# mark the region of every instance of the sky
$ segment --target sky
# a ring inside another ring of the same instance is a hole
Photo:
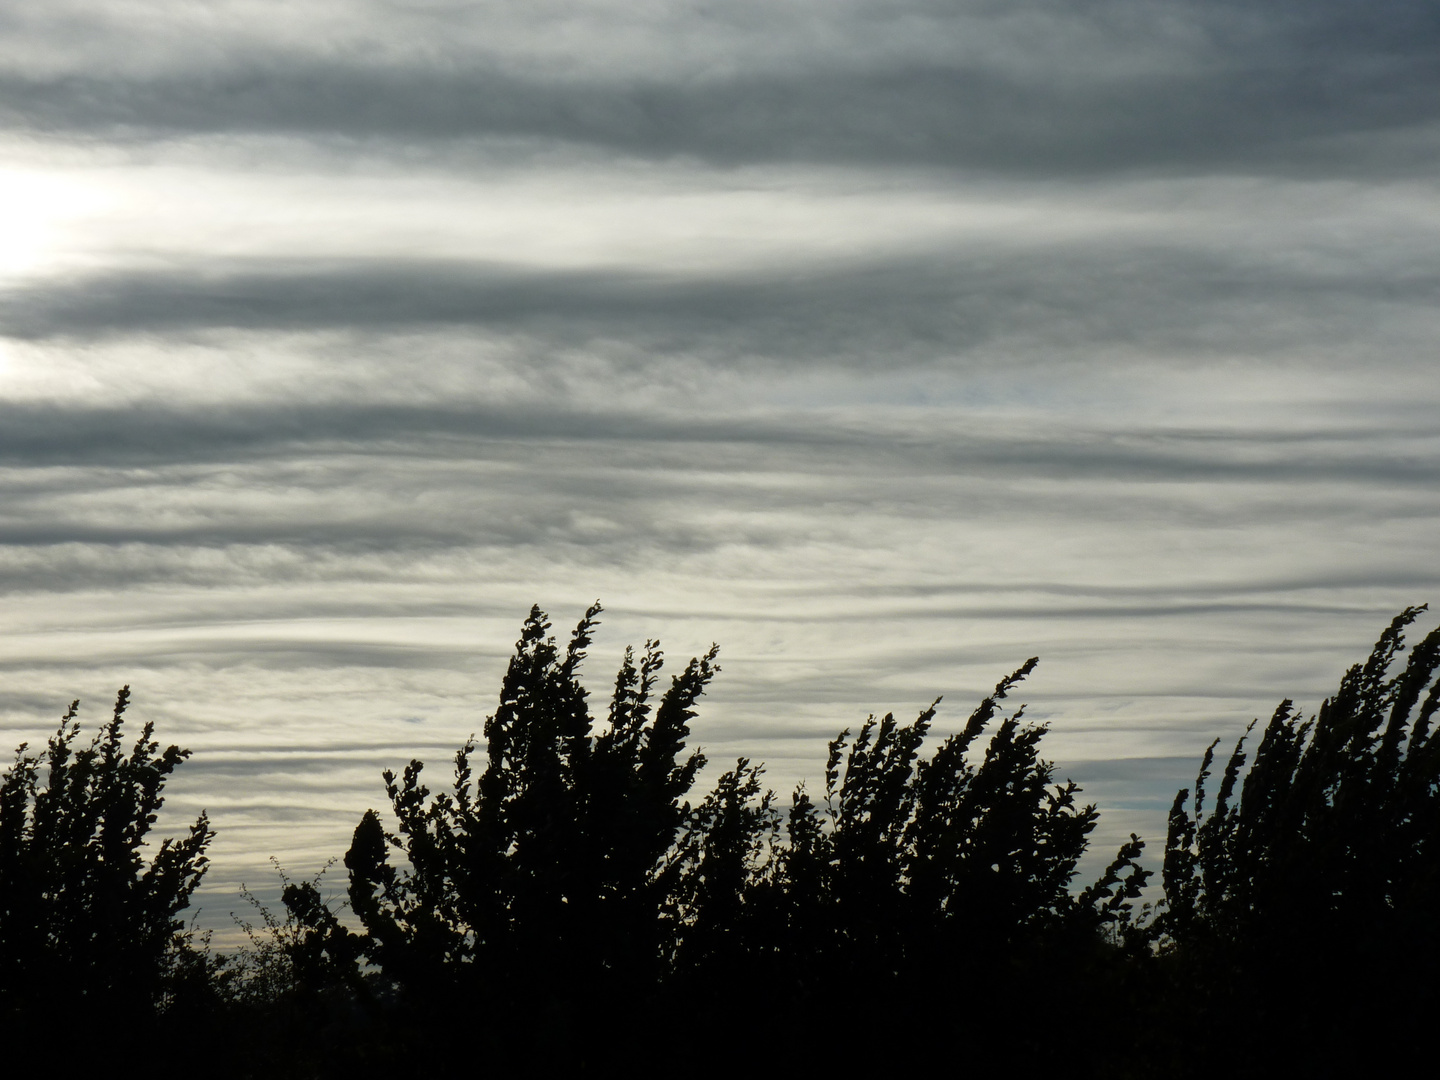
[[[0,737],[41,742],[74,697],[97,725],[122,683],[134,689],[133,715],[194,752],[172,782],[162,830],[207,809],[217,832],[199,923],[226,932],[242,881],[264,898],[278,892],[271,856],[300,878],[342,853],[363,810],[385,803],[380,771],[419,756],[442,787],[456,746],[483,725],[524,615],[539,603],[562,636],[597,597],[607,608],[585,672],[601,707],[625,645],[659,637],[674,668],[718,641],[721,669],[693,729],[716,769],[741,754],[764,763],[777,791],[821,779],[826,740],[872,713],[909,718],[943,695],[936,733],[952,731],[993,684],[1034,654],[1041,663],[1014,700],[1049,728],[1044,753],[1103,810],[1089,873],[1133,830],[1162,848],[1166,808],[1212,737],[1230,741],[1287,695],[1312,710],[1400,608],[1436,599],[1440,573],[1440,6],[1411,0],[801,0],[452,2],[448,0],[53,0],[0,6]]]

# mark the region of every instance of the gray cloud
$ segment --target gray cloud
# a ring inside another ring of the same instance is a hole
[[[1397,0],[1379,5],[1193,3],[1091,5],[1083,19],[1067,5],[973,6],[894,5],[882,14],[856,4],[792,26],[757,9],[743,29],[681,18],[652,41],[606,60],[553,56],[534,42],[549,29],[513,16],[514,60],[478,45],[446,44],[444,17],[416,29],[411,59],[403,35],[396,58],[376,64],[252,43],[206,68],[99,76],[78,71],[13,72],[0,83],[0,100],[10,126],[35,130],[153,137],[195,132],[288,133],[419,142],[495,136],[592,145],[643,157],[684,155],[718,163],[777,161],[903,163],[1053,174],[1156,168],[1360,173],[1428,167],[1434,160],[1434,127],[1440,116],[1440,22],[1426,6]],[[687,33],[718,42],[686,68],[664,55],[663,41],[683,41]],[[1359,158],[1354,138],[1406,131],[1408,145],[1378,140]],[[815,49],[816,38],[834,43],[830,52]]]
[[[930,256],[711,277],[653,275],[610,269],[544,272],[520,267],[398,260],[333,262],[269,261],[250,267],[208,263],[161,270],[119,270],[21,286],[0,295],[0,327],[16,338],[85,338],[221,328],[296,331],[335,329],[379,331],[458,327],[529,336],[536,363],[549,351],[597,346],[632,358],[690,356],[727,364],[804,362],[889,370],[909,364],[981,364],[1076,357],[1091,361],[1099,349],[1119,363],[1136,349],[1197,358],[1308,351],[1312,363],[1357,342],[1418,351],[1434,332],[1433,299],[1440,287],[1440,271],[1402,259],[1387,265],[1329,254],[1223,252],[1184,247],[1093,243],[1053,244],[1034,250],[973,249],[954,256]]]
[[[1430,485],[1437,481],[1439,426],[1262,431],[1051,428],[1043,435],[943,424],[918,434],[854,416],[847,422],[795,413],[723,417],[546,408],[343,403],[315,405],[268,403],[247,406],[97,408],[11,405],[0,408],[0,456],[15,465],[170,466],[181,472],[78,474],[48,478],[43,487],[7,485],[11,507],[68,493],[82,500],[120,481],[142,493],[148,488],[226,476],[194,470],[200,465],[274,461],[280,465],[265,487],[325,487],[373,478],[373,464],[360,464],[349,456],[374,457],[401,478],[425,474],[421,461],[531,461],[541,467],[563,464],[547,485],[560,495],[605,501],[630,495],[654,496],[695,482],[686,472],[724,470],[738,473],[799,471],[821,476],[840,454],[847,474],[857,480],[902,471],[913,478],[951,475],[1133,481],[1231,481]],[[510,491],[520,499],[539,499],[528,478]],[[9,543],[24,542],[26,530],[0,525]],[[137,522],[129,539],[142,539],[150,528]],[[41,525],[35,539],[59,539]],[[496,477],[496,495],[508,490],[503,477]],[[655,452],[636,455],[648,443]]]
[[[944,693],[948,723],[1029,654],[1043,659],[1024,692],[1055,756],[1105,807],[1103,846],[1135,827],[1158,838],[1172,786],[1189,782],[1202,747],[1292,694],[1313,705],[1398,608],[1435,590],[1440,446],[1434,379],[1440,15],[1427,4],[1164,2],[881,3],[547,4],[144,5],[57,1],[0,10],[0,125],[8,125],[5,222],[17,239],[0,254],[0,663],[0,731],[38,740],[75,695],[103,708],[124,681],[163,735],[197,750],[169,810],[193,814],[211,791],[220,840],[210,894],[266,879],[270,853],[303,875],[343,848],[358,813],[382,797],[374,769],[422,755],[435,771],[483,717],[528,605],[550,606],[561,632],[596,594],[611,608],[587,674],[601,697],[622,644],[659,634],[676,659],[721,642],[724,670],[696,721],[696,743],[769,761],[777,788],[817,773],[825,738],[873,710],[906,712]]]

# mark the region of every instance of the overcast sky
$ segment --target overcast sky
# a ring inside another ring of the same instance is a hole
[[[223,926],[240,880],[272,893],[269,855],[303,877],[343,850],[359,814],[385,799],[378,771],[421,756],[441,782],[456,745],[483,724],[523,616],[538,601],[563,634],[597,596],[608,609],[587,673],[603,698],[624,645],[657,636],[676,663],[718,641],[722,669],[695,735],[717,765],[742,753],[765,762],[778,790],[820,773],[826,739],[872,712],[910,716],[941,694],[940,732],[1031,654],[1042,662],[1017,699],[1052,727],[1047,753],[1103,807],[1102,849],[1134,828],[1162,847],[1165,809],[1212,736],[1233,737],[1287,694],[1312,708],[1401,606],[1440,598],[1440,5],[1412,0],[590,1],[52,0],[0,6],[0,723],[7,745],[43,738],[74,696],[96,723],[123,682],[162,735],[196,751],[172,786],[175,817],[207,807],[218,830],[204,919]]]

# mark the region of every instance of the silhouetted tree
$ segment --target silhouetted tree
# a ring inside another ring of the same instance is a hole
[[[147,1019],[171,1005],[174,994],[205,965],[191,952],[183,921],[178,918],[207,869],[206,848],[214,834],[203,812],[181,840],[167,839],[148,852],[146,842],[162,805],[165,780],[190,753],[173,745],[161,751],[149,722],[126,754],[122,742],[123,717],[130,699],[128,686],[119,692],[112,717],[87,746],[79,747],[78,701],[72,705],[43,753],[30,753],[24,744],[0,780],[0,1024],[38,1032],[83,1014],[90,1033]]]
[[[413,1007],[433,1014],[461,1003],[514,1032],[516,1010],[548,1009],[553,1021],[544,1051],[567,1045],[578,1005],[595,993],[654,986],[678,929],[678,912],[668,902],[684,862],[671,851],[690,807],[682,802],[705,758],[683,752],[695,702],[717,670],[714,650],[690,662],[656,701],[655,687],[664,657],[652,641],[639,659],[627,649],[604,723],[592,722],[577,674],[600,609],[598,603],[586,613],[563,652],[554,642],[544,613],[532,609],[502,684],[500,706],[485,724],[486,768],[474,779],[472,738],[457,754],[452,789],[434,796],[421,781],[423,763],[413,760],[400,777],[383,775],[399,831],[388,834],[374,811],[363,816],[346,857],[351,906],[365,928],[365,954]],[[409,866],[400,871],[388,861],[390,849],[402,851]]]
[[[1035,667],[1034,658],[999,683],[957,733],[942,741],[928,758],[921,755],[938,701],[907,726],[889,716],[868,719],[852,742],[845,730],[828,746],[823,807],[813,802],[803,787],[794,793],[787,823],[788,845],[781,855],[784,926],[773,942],[793,995],[790,1007],[808,1009],[812,1023],[822,1023],[838,996],[880,1000],[934,1030],[1032,1042],[1038,1038],[1069,1049],[1055,1059],[1075,1064],[1073,1030],[1093,1014],[1079,1001],[1048,1016],[1043,1027],[1014,1009],[1015,998],[1044,978],[1076,989],[1086,981],[1103,925],[1125,921],[1149,874],[1138,863],[1143,844],[1132,835],[1100,880],[1076,896],[1068,889],[1098,817],[1095,807],[1076,804],[1077,785],[1053,783],[1054,767],[1037,754],[1046,726],[1022,724],[1023,708],[999,720],[978,762],[969,754],[999,711],[999,703]],[[901,1051],[885,1027],[851,1035],[849,1052],[893,1064]],[[1026,1055],[1033,1066],[1045,1060],[1044,1047],[1030,1045]]]
[[[695,807],[686,800],[705,758],[684,748],[696,701],[717,671],[715,650],[691,661],[656,700],[662,653],[652,641],[639,659],[627,649],[604,720],[593,720],[577,673],[600,609],[588,610],[562,651],[537,607],[529,615],[502,685],[500,708],[485,722],[486,768],[475,778],[473,739],[460,749],[450,790],[431,795],[418,760],[384,780],[398,830],[389,833],[376,811],[364,814],[345,857],[351,906],[365,928],[361,948],[417,1019],[459,1009],[489,1025],[520,1056],[617,1054],[634,1038],[658,1047],[682,1024],[735,1024],[767,987],[784,988],[799,1011],[818,1009],[824,994],[936,994],[953,1003],[956,963],[995,973],[1027,950],[1098,941],[1100,926],[1123,917],[1145,880],[1134,838],[1101,881],[1077,897],[1068,888],[1097,816],[1037,753],[1045,727],[1022,724],[1020,711],[1001,720],[978,763],[967,757],[1008,691],[1034,667],[1033,660],[998,685],[959,732],[922,760],[934,706],[909,725],[870,718],[852,744],[846,732],[830,745],[824,810],[799,789],[784,824],[757,766],[742,758]],[[298,896],[286,898],[292,914],[326,941],[329,914]],[[637,1029],[635,1011],[648,1012],[653,1022]]]
[[[1127,1076],[1381,1069],[1408,1060],[1440,1001],[1431,984],[1440,955],[1440,629],[1428,634],[1401,664],[1404,633],[1423,609],[1404,610],[1309,721],[1284,700],[1249,757],[1246,729],[1207,800],[1217,743],[1205,752],[1196,784],[1173,802],[1162,872],[1164,898],[1148,918],[1131,918],[1149,876],[1133,834],[1096,882],[1076,891],[1073,877],[1099,816],[1039,753],[1047,729],[1001,707],[1037,661],[1003,679],[952,736],[931,738],[938,700],[908,724],[873,717],[829,743],[820,796],[800,785],[784,811],[745,757],[691,804],[704,755],[686,749],[697,701],[719,669],[713,647],[659,689],[664,657],[655,641],[625,653],[606,712],[593,717],[578,674],[601,608],[591,606],[563,649],[537,607],[526,620],[494,714],[485,720],[483,769],[472,737],[456,754],[453,782],[432,795],[418,760],[384,777],[393,831],[374,809],[363,814],[344,859],[356,930],[314,880],[282,882],[283,920],[268,914],[239,959],[222,960],[194,947],[179,916],[203,876],[212,832],[203,812],[185,837],[149,844],[166,780],[189,751],[159,747],[148,724],[127,752],[122,735],[126,687],[107,726],[83,746],[74,704],[42,753],[22,746],[0,780],[0,1027],[12,1037],[12,1065],[65,1045],[66,1062],[79,1068],[86,1037],[99,1053],[152,1044],[154,1069],[224,1044],[207,1069],[220,1075],[361,1075],[476,1063],[499,1069],[630,1060],[693,1061],[697,1048],[728,1047],[772,1068],[808,1067],[841,1046],[846,1068],[901,1070],[964,1046],[1023,1073],[1049,1068]]]
[[[1164,905],[1153,929],[1201,1028],[1228,1032],[1218,1041],[1202,1030],[1193,1036],[1216,1058],[1254,1062],[1272,1054],[1325,1067],[1389,1059],[1431,1020],[1437,1000],[1432,981],[1440,946],[1440,746],[1433,721],[1440,702],[1440,629],[1431,632],[1399,666],[1405,630],[1424,608],[1412,606],[1393,619],[1365,663],[1353,666],[1315,716],[1305,721],[1287,698],[1269,720],[1246,770],[1248,727],[1227,760],[1211,807],[1205,798],[1216,743],[1206,750],[1194,790],[1181,789],[1171,810],[1163,870]]]

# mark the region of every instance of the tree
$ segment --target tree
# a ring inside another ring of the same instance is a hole
[[[434,1049],[451,1023],[488,1024],[511,1056],[527,1061],[556,1054],[583,1061],[669,1045],[679,1052],[696,1024],[758,1032],[752,1013],[770,990],[781,987],[805,1023],[818,1023],[836,994],[930,996],[935,1009],[955,1002],[957,964],[978,975],[965,1000],[1015,992],[1035,969],[1035,950],[1073,958],[1099,941],[1099,927],[1122,918],[1146,879],[1134,837],[1101,881],[1077,896],[1068,889],[1098,814],[1077,804],[1075,784],[1053,784],[1053,766],[1037,755],[1045,727],[1022,723],[1022,710],[1000,720],[979,763],[966,756],[1034,660],[1001,682],[958,732],[922,760],[934,706],[909,725],[870,718],[852,744],[846,731],[830,745],[823,810],[797,790],[785,826],[757,766],[742,757],[694,807],[687,799],[705,759],[685,746],[696,702],[718,670],[715,648],[691,661],[656,698],[663,657],[656,641],[625,654],[605,717],[592,718],[578,674],[601,608],[589,608],[563,650],[550,635],[545,613],[532,608],[502,683],[499,707],[485,722],[485,768],[475,777],[473,737],[458,751],[450,790],[431,795],[419,760],[384,776],[395,832],[372,809],[362,817],[345,858],[351,906],[365,929],[359,947],[397,994],[412,1023],[431,1025],[422,1043]],[[330,915],[296,895],[285,900],[319,943],[332,934],[337,957],[352,945]]]
[[[126,754],[122,745],[124,715],[129,703],[129,687],[120,690],[111,719],[87,746],[79,747],[78,701],[72,704],[43,753],[30,753],[23,743],[0,781],[0,1016],[7,1025],[61,1019],[82,1007],[98,1024],[150,1017],[169,1006],[177,978],[192,962],[181,913],[208,867],[205,851],[214,834],[203,811],[182,839],[167,838],[149,852],[145,846],[163,803],[164,782],[190,752],[173,745],[161,751],[149,722]]]
[[[1213,1054],[1267,1055],[1283,1042],[1287,1055],[1304,1053],[1328,1069],[1350,1056],[1373,1062],[1407,1032],[1428,1026],[1436,994],[1427,988],[1440,955],[1440,745],[1433,720],[1440,705],[1440,628],[1425,636],[1401,665],[1405,630],[1425,608],[1412,606],[1394,618],[1365,662],[1351,667],[1332,696],[1306,721],[1288,698],[1274,711],[1249,762],[1246,747],[1253,721],[1227,759],[1212,807],[1205,803],[1216,743],[1206,749],[1194,790],[1180,789],[1171,810],[1163,869],[1164,905],[1152,931],[1189,994],[1198,1025],[1231,1031],[1223,1045],[1211,1043]]]
[[[514,1027],[522,1010],[547,1010],[556,1017],[549,1045],[565,1044],[580,1003],[596,993],[654,986],[677,931],[676,912],[669,902],[683,860],[671,849],[690,808],[683,801],[705,759],[684,749],[696,701],[717,671],[715,649],[691,661],[657,700],[655,690],[664,658],[656,642],[648,642],[640,658],[627,649],[604,722],[593,721],[577,675],[600,610],[598,603],[587,612],[562,652],[542,611],[532,608],[502,684],[499,708],[485,721],[486,768],[473,777],[474,738],[457,752],[452,790],[430,797],[419,760],[383,779],[399,831],[387,832],[374,810],[363,815],[344,860],[350,875],[349,901],[365,930],[364,952],[414,1010],[434,1015],[451,1008],[480,1008],[492,1023]],[[403,852],[408,866],[401,871],[388,861],[390,851]]]
[[[787,842],[776,858],[777,871],[752,891],[781,915],[765,943],[773,959],[768,968],[790,992],[786,1007],[814,1030],[832,1021],[836,1000],[884,1001],[893,1023],[1024,1046],[1027,1063],[1075,1064],[1076,1038],[1100,1019],[1093,983],[1105,925],[1124,924],[1150,873],[1138,865],[1143,843],[1132,835],[1098,882],[1077,894],[1069,889],[1099,815],[1093,805],[1079,806],[1074,782],[1054,783],[1054,765],[1038,756],[1046,726],[1023,723],[1024,708],[1000,717],[1000,702],[1036,667],[1033,658],[997,685],[956,732],[923,756],[939,700],[908,725],[870,716],[852,742],[847,729],[828,745],[823,805],[812,801],[803,786],[794,792],[787,822]],[[847,1042],[850,1060],[895,1065],[913,1046],[887,1023],[852,1031]],[[1043,1027],[1014,1003],[1044,982],[1068,1007],[1047,1013]],[[979,761],[971,755],[988,729],[989,737]]]

